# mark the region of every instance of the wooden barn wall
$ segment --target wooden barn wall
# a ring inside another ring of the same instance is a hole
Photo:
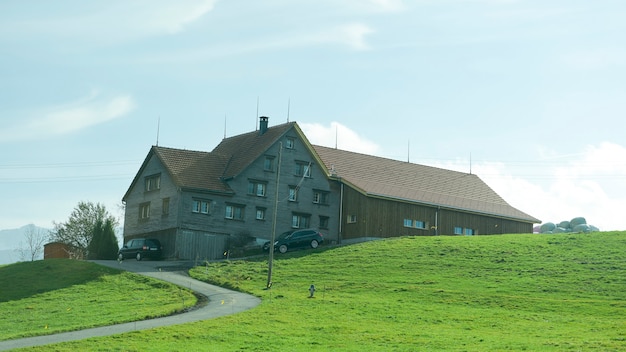
[[[351,239],[363,237],[382,237],[444,235],[455,235],[455,227],[473,229],[475,235],[514,233],[532,233],[533,224],[454,210],[391,200],[369,197],[349,187],[344,187],[344,204],[342,220],[342,239]],[[423,222],[426,228],[405,227],[404,219],[417,220]],[[349,222],[352,217],[357,222]]]

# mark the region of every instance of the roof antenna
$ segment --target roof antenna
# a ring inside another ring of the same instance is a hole
[[[290,97],[288,100],[287,118],[287,123],[289,123],[290,119]]]
[[[336,131],[335,136],[335,149],[339,148],[338,147],[338,126],[336,123],[335,128]]]
[[[256,114],[255,127],[255,131],[258,131],[259,112],[259,96],[257,96],[257,109]]]
[[[224,123],[224,137],[222,138],[226,139],[226,131],[227,119],[227,115],[225,112]]]
[[[408,140],[407,153],[407,163],[410,163],[410,139]]]
[[[472,172],[472,155],[470,151],[469,169],[469,173],[471,176]]]
[[[160,115],[158,118],[157,126],[156,143],[157,148],[159,144],[160,123]]]

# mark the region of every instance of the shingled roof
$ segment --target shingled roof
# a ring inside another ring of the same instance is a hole
[[[226,179],[236,176],[244,170],[251,163],[264,153],[284,134],[290,129],[297,125],[295,122],[291,122],[273,126],[267,129],[263,134],[259,131],[251,132],[223,139],[221,143],[214,148],[211,154],[217,154],[221,155],[227,159],[227,164],[223,170],[222,176]]]
[[[514,219],[539,224],[539,220],[511,206],[476,175],[378,157],[320,146],[313,146],[328,170],[363,193],[368,195],[450,208]]]
[[[222,173],[227,163],[227,158],[219,154],[205,152],[159,147],[154,146],[152,150],[160,159],[170,173],[175,183],[181,187],[231,193],[233,192],[227,184],[220,179]]]
[[[185,188],[225,193],[235,193],[224,180],[236,176],[255,160],[292,127],[296,126],[295,121],[267,128],[263,133],[257,131],[226,138],[210,152],[206,152],[153,146],[147,156],[126,194],[124,195],[123,200],[127,199],[128,193],[152,156],[156,155],[161,161],[177,186]],[[304,137],[300,130],[296,128],[299,133]]]

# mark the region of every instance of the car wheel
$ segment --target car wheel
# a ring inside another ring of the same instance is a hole
[[[288,247],[287,246],[283,244],[284,245],[279,246],[279,252],[282,253],[286,253],[288,249]]]
[[[312,248],[317,248],[319,246],[319,242],[315,239],[313,239],[310,244]]]
[[[121,253],[119,253],[118,256],[118,260],[122,261],[124,258],[123,254]]]
[[[136,259],[137,261],[141,261],[142,259],[142,257],[141,253],[138,252],[136,255]]]

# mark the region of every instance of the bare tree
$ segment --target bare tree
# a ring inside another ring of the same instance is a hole
[[[25,243],[21,240],[19,248],[16,250],[19,254],[21,261],[34,261],[38,259],[42,256],[43,252],[43,246],[47,239],[47,233],[37,228],[31,224],[26,228],[24,236],[25,238]]]

